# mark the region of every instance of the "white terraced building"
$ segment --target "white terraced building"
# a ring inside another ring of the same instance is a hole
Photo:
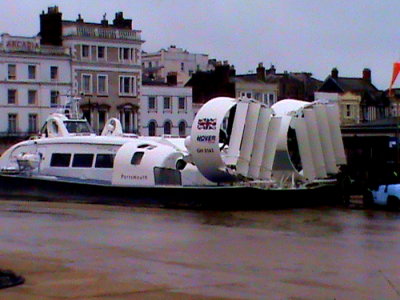
[[[168,135],[184,137],[191,134],[190,132],[194,116],[192,104],[192,88],[187,87],[171,86],[159,82],[158,84],[154,83],[147,85],[145,81],[142,86],[141,102],[140,107],[140,120],[141,134],[144,135],[155,136]]]
[[[208,54],[191,53],[186,50],[179,48],[172,44],[168,49],[162,49],[156,52],[142,53],[142,64],[144,76],[156,80],[161,80],[167,83],[167,78],[170,73],[176,75],[178,85],[183,86],[196,71],[207,71],[215,68],[210,63]]]
[[[55,112],[58,106],[64,102],[63,95],[71,94],[71,68],[69,50],[59,46],[46,46],[40,45],[40,36],[28,37],[12,36],[8,34],[2,34],[1,38],[0,53],[0,137],[24,137],[35,134],[39,131],[41,126],[50,113]]]

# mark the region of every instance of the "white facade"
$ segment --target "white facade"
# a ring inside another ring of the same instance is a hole
[[[340,93],[316,92],[314,94],[316,100],[324,100],[330,103],[335,103],[339,106],[340,116],[341,125],[345,125],[358,124],[360,121],[360,111],[361,95],[355,93],[349,92],[338,94]],[[371,107],[371,111],[368,114],[369,117],[376,119],[376,109]]]
[[[325,100],[331,102],[338,102],[340,100],[340,96],[339,93],[335,93],[321,92],[315,92],[314,95],[316,100]]]
[[[199,54],[191,53],[181,48],[177,48],[174,46],[170,46],[167,50],[163,49],[154,53],[142,53],[142,65],[145,75],[154,77],[157,80],[163,79],[166,83],[168,73],[172,73],[177,75],[177,81],[178,85],[184,85],[197,70],[204,71],[210,70],[209,59],[207,54]]]
[[[244,84],[240,82],[236,82],[236,86],[235,91],[237,98],[245,98],[254,99],[259,101],[265,104],[270,107],[277,102],[278,96],[278,84],[272,84],[260,83],[258,82],[253,84],[249,83]]]
[[[164,135],[181,136],[181,137],[189,135],[194,116],[192,105],[192,89],[187,87],[166,86],[162,85],[157,86],[151,85],[143,85],[142,90],[140,108],[140,134],[147,136],[159,136]]]
[[[70,56],[65,48],[57,47],[41,46],[39,37],[20,37],[3,34],[0,49],[0,136],[26,136],[37,133],[49,114],[55,111],[61,105],[65,104],[65,96],[71,93],[72,84],[71,81],[71,67]]]

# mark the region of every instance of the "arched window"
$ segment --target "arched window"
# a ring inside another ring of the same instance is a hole
[[[164,126],[164,134],[166,135],[170,135],[171,133],[172,125],[170,121],[165,121]]]
[[[155,121],[153,120],[149,122],[148,127],[148,132],[149,136],[156,136],[156,129],[157,125]]]
[[[178,126],[179,128],[179,136],[184,137],[186,136],[186,122],[184,121],[180,121]]]

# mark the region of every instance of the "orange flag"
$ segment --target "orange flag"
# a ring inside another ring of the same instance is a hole
[[[395,62],[393,65],[393,71],[391,83],[389,89],[389,95],[392,95],[392,87],[400,71],[400,62]]]

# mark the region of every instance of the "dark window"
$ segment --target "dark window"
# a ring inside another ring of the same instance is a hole
[[[72,167],[88,168],[92,167],[93,159],[94,155],[92,154],[74,154],[73,162],[72,163]]]
[[[103,46],[98,46],[98,58],[105,58],[105,47]]]
[[[171,134],[171,130],[172,126],[171,122],[167,121],[164,124],[164,133],[165,135],[169,135]]]
[[[125,111],[124,114],[124,131],[129,133],[130,132],[130,128],[131,112],[129,111]]]
[[[36,77],[36,66],[34,65],[29,65],[28,68],[28,79],[35,79]]]
[[[8,67],[8,79],[13,80],[17,79],[16,78],[16,65],[14,64],[9,64]]]
[[[34,133],[37,132],[38,122],[38,118],[37,114],[29,114],[28,117],[28,132]]]
[[[57,153],[53,153],[51,159],[50,166],[55,167],[69,167],[71,156],[71,154]]]
[[[53,89],[50,93],[50,106],[53,107],[57,107],[58,105],[58,100],[59,92],[54,90]]]
[[[140,149],[146,148],[152,146],[149,144],[144,144],[137,146],[137,148],[142,148]]]
[[[169,97],[164,97],[164,110],[168,110],[171,109],[171,98]]]
[[[178,102],[178,109],[180,110],[184,110],[186,107],[186,102],[184,97],[179,97]]]
[[[144,156],[144,152],[135,152],[133,156],[132,155],[131,164],[134,165],[138,165],[140,164],[143,157]]]
[[[149,97],[148,100],[148,108],[152,110],[156,109],[156,98],[154,97]]]
[[[180,121],[178,128],[179,126],[179,136],[184,137],[182,136],[186,136],[186,124],[183,120],[181,123]]]
[[[16,104],[17,100],[17,90],[13,89],[9,89],[8,92],[8,104]]]
[[[58,67],[56,66],[51,66],[50,69],[50,74],[51,80],[57,80],[58,78]]]
[[[88,58],[89,56],[89,46],[87,45],[82,45],[82,57]]]
[[[17,114],[8,114],[8,132],[11,133],[16,133],[17,131]]]
[[[131,76],[120,76],[119,79],[119,93],[122,95],[135,95],[136,93],[136,88],[135,77]]]
[[[108,90],[107,83],[107,76],[105,75],[98,75],[97,77],[98,81],[97,92],[100,94],[107,94]]]
[[[130,48],[120,48],[119,52],[120,58],[120,60],[130,60],[131,58],[131,54],[132,54],[130,50]]]
[[[349,117],[351,116],[351,106],[350,105],[346,105],[346,116]]]
[[[84,119],[86,119],[89,124],[91,123],[91,116],[90,111],[86,109],[82,109],[82,111]]]
[[[65,126],[69,133],[91,133],[93,132],[88,123],[89,122],[84,121],[80,121],[66,120],[68,121],[64,121]]]
[[[35,104],[36,104],[37,95],[37,91],[35,90],[28,90],[28,104],[32,105]]]
[[[97,154],[95,164],[95,168],[113,168],[115,155],[113,154]]]
[[[181,185],[181,176],[180,171],[172,169],[161,168],[156,167],[154,170],[155,184],[158,185]]]
[[[105,125],[106,119],[106,111],[100,110],[98,112],[98,128],[99,128],[103,129]]]
[[[150,121],[150,122],[148,126],[149,136],[155,136],[156,134],[156,129],[157,125],[154,121]]]

